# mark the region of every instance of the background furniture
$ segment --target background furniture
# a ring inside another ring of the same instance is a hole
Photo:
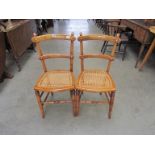
[[[33,32],[37,32],[37,30],[35,20],[15,20],[11,21],[11,25],[9,22],[5,22],[6,29],[4,30],[6,34],[7,42],[7,48],[13,56],[14,59],[18,67],[19,72],[21,69],[21,65],[20,67],[19,60],[20,58],[24,53],[31,45],[32,49],[34,49],[33,46],[31,39],[33,35]]]
[[[144,58],[139,67],[139,70],[142,70],[144,65],[152,53],[155,48],[155,36],[154,38],[147,52],[146,53],[145,57]],[[155,35],[155,26],[153,26],[149,28],[150,32],[154,34]]]
[[[47,31],[48,33],[47,28],[52,27],[54,26],[53,19],[36,19],[35,22],[36,22],[37,30],[37,34],[40,35],[44,33],[42,32],[46,32],[47,34]]]
[[[149,31],[149,27],[152,25],[155,25],[155,22],[148,23],[148,21],[146,24],[146,21],[141,19],[122,19],[121,22],[121,24],[125,25],[133,31],[133,37],[141,43],[140,51],[139,51],[135,66],[136,68],[138,64],[142,54],[146,45],[147,47],[150,43],[151,45],[151,43],[153,39],[153,34]]]
[[[128,43],[129,39],[127,35],[128,34],[128,30],[125,29],[128,28],[124,25],[120,24],[120,20],[106,20],[104,28],[105,34],[109,35],[116,36],[117,32],[118,33],[120,34],[120,38],[121,40],[118,45],[118,50],[116,50],[117,53],[121,53],[122,55],[122,60],[124,60],[126,54],[126,50]],[[107,43],[109,42],[105,41],[102,46],[101,52],[104,53],[106,52],[107,46],[111,46],[112,45]]]
[[[116,37],[112,36],[104,35],[84,35],[80,34],[79,38],[78,36],[78,40],[80,43],[80,50],[81,68],[81,72],[78,77],[78,79],[76,85],[76,109],[77,116],[79,114],[80,106],[81,103],[88,103],[92,104],[97,103],[107,103],[109,104],[109,108],[108,117],[111,118],[112,110],[114,102],[115,91],[116,91],[115,83],[109,73],[111,63],[114,59],[116,48],[117,44],[119,40],[119,36],[117,35]],[[113,44],[111,55],[103,54],[84,54],[83,49],[83,42],[86,41],[90,41],[88,40],[107,41]],[[86,59],[87,58],[98,58],[108,60],[107,66],[105,71],[103,70],[90,70],[84,69],[84,59]],[[105,93],[105,95],[107,100],[105,101],[87,101],[89,100],[84,101],[80,101],[82,93],[85,92],[101,93]]]
[[[11,73],[6,72],[5,68],[6,56],[6,51],[5,53],[6,48],[5,43],[6,45],[5,38],[4,31],[3,33],[0,29],[0,82],[4,82],[2,81],[6,78],[10,78],[9,79],[13,78],[13,75],[9,74]]]
[[[5,51],[5,43],[4,34],[0,29],[0,81],[2,81],[2,75],[4,74],[5,62],[6,58]]]
[[[75,85],[74,81],[75,81],[73,73],[73,56],[74,44],[75,38],[73,32],[70,36],[68,35],[60,35],[50,34],[33,37],[32,40],[36,45],[37,51],[43,67],[44,73],[40,76],[35,85],[34,88],[36,96],[40,110],[42,118],[44,118],[45,114],[44,113],[44,105],[49,104],[68,103],[73,103],[74,101],[74,94]],[[47,53],[44,54],[40,44],[42,41],[46,41],[47,40],[65,40],[70,42],[70,50],[69,54],[65,53],[63,54],[59,54],[56,52],[55,54]],[[68,70],[48,70],[45,61],[46,59],[50,59],[51,58],[66,58],[70,60],[70,69]],[[53,93],[57,92],[61,92],[64,91],[70,91],[71,97],[71,101],[62,100],[58,100],[54,101],[50,100],[47,101],[50,92],[53,97]],[[76,104],[73,104],[73,112],[75,115],[75,109],[74,105]],[[44,92],[45,93],[46,93],[44,100],[43,98]]]

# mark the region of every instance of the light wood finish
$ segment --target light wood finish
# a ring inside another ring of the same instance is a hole
[[[74,57],[66,54],[45,54],[39,57],[40,60],[52,58],[70,58],[68,59],[72,58],[71,59]]]
[[[98,70],[84,70],[79,76],[77,83],[76,88],[80,90],[94,92],[106,92],[115,91],[116,89],[114,81],[113,81],[111,76],[106,71]]]
[[[42,35],[35,37],[32,38],[32,40],[34,43],[38,43],[42,41],[53,40],[62,40],[75,41],[75,38],[73,34],[69,36],[70,35],[62,34],[45,34],[47,35]]]
[[[120,41],[120,39],[118,36],[117,38],[109,35],[91,34],[82,36],[82,34],[80,34],[79,38],[78,36],[78,41],[84,41],[93,40],[108,41],[112,43],[116,43],[116,42]]]
[[[155,26],[151,26],[149,29],[151,33],[152,32],[154,35],[155,33]]]
[[[74,45],[75,38],[73,32],[71,35],[57,34],[50,34],[38,36],[34,36],[32,39],[33,43],[36,43],[37,53],[38,51],[39,58],[41,61],[44,72],[38,79],[34,87],[35,92],[38,103],[40,110],[42,118],[44,118],[45,114],[44,113],[44,105],[51,104],[52,104],[73,103],[73,112],[74,116],[75,114],[75,108],[73,102],[74,104],[75,100],[75,80],[74,76],[73,71]],[[62,54],[57,53],[51,54],[44,53],[41,47],[40,43],[48,40],[65,40],[70,42],[70,48],[68,54],[67,52]],[[53,58],[66,58],[70,60],[70,69],[68,70],[48,70],[46,64],[46,59],[50,59]],[[63,91],[70,91],[71,96],[71,100],[56,100],[56,101],[49,99],[49,95],[50,93],[52,97],[55,92],[59,92]]]
[[[55,92],[67,90],[71,90],[74,89],[74,83],[75,79],[73,73],[69,71],[61,70],[55,70],[53,71],[48,71],[42,74],[37,81],[35,86],[35,90],[38,90],[48,92]]]
[[[145,57],[144,58],[139,67],[139,70],[142,70],[144,66],[144,65],[147,61],[151,55],[155,48],[155,37],[151,44],[147,52],[146,53]],[[155,36],[155,26],[153,26],[149,28],[150,32],[154,34]]]
[[[114,101],[114,96],[116,89],[115,83],[109,73],[111,62],[114,60],[117,43],[120,41],[119,35],[114,36],[102,35],[97,34],[89,35],[82,35],[82,32],[78,38],[78,39],[80,43],[80,50],[81,68],[81,72],[78,77],[78,79],[76,83],[76,96],[75,98],[76,102],[74,102],[75,105],[76,115],[79,115],[80,109],[80,104],[87,103],[85,104],[103,103],[108,103],[109,105],[109,110],[108,117],[111,118],[112,109]],[[104,54],[84,54],[83,47],[83,41],[89,41],[87,40],[107,41],[113,44],[113,47],[110,55]],[[103,59],[108,60],[107,66],[105,70],[88,70],[84,68],[84,59],[86,59],[87,58],[99,58]],[[106,102],[104,101],[92,101],[90,100],[80,101],[83,92],[87,92],[98,93],[101,95],[102,93],[105,94],[107,99]]]
[[[87,58],[95,58],[106,59],[111,61],[114,60],[114,57],[111,56],[106,54],[102,55],[104,54],[87,54],[83,55],[80,55],[80,58],[84,59]]]

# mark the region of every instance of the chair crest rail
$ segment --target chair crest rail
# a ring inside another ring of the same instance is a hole
[[[62,40],[75,41],[76,38],[75,38],[73,34],[69,35],[63,34],[48,34],[44,35],[36,36],[32,37],[32,42],[37,43],[42,41],[53,40]]]
[[[116,37],[107,35],[102,35],[96,34],[84,35],[80,34],[79,38],[78,36],[78,41],[82,41],[95,40],[108,41],[113,43],[117,43],[120,42],[119,34],[116,35]]]
[[[70,55],[64,54],[45,54],[39,57],[40,60],[52,58],[64,58],[73,59],[75,57]]]
[[[78,56],[82,59],[89,58],[97,58],[106,59],[112,61],[114,60],[114,57],[106,54],[102,55],[104,54],[86,54]]]

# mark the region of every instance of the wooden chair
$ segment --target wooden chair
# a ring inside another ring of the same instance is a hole
[[[35,92],[37,100],[40,110],[42,118],[44,118],[45,114],[44,113],[44,105],[51,104],[66,103],[70,103],[74,102],[74,97],[75,81],[73,73],[73,54],[74,44],[75,38],[73,32],[71,35],[53,34],[49,34],[38,36],[34,36],[32,39],[33,43],[37,43],[36,44],[37,51],[39,55],[39,58],[41,61],[44,72],[39,78],[36,83],[34,87]],[[57,53],[47,54],[43,54],[43,51],[40,44],[42,41],[46,41],[48,40],[63,40],[70,41],[70,53],[59,54]],[[45,60],[47,59],[51,59],[52,58],[65,58],[70,60],[70,69],[68,70],[48,70],[46,66]],[[70,91],[71,96],[71,100],[47,100],[50,93],[52,95],[57,92],[61,92],[63,91]],[[43,100],[44,93],[46,94]],[[73,108],[73,113],[74,111],[74,106]]]
[[[104,19],[104,21],[103,19],[100,27],[103,32],[103,34],[108,34],[108,24],[110,23],[120,25],[121,20],[119,19]]]
[[[112,79],[111,75],[109,73],[111,63],[114,59],[116,47],[118,42],[119,42],[119,35],[115,36],[117,37],[112,36],[95,34],[91,35],[82,35],[82,32],[78,38],[78,41],[80,41],[80,50],[81,68],[81,72],[78,77],[78,79],[76,83],[76,102],[73,102],[77,105],[75,105],[76,109],[76,115],[80,114],[79,113],[80,108],[80,104],[85,103],[91,104],[96,103],[109,103],[109,110],[108,117],[111,118],[112,109],[114,101],[114,99],[116,88],[115,83]],[[113,47],[111,55],[103,54],[84,54],[83,51],[83,41],[90,41],[88,40],[106,41],[111,42],[113,45]],[[88,70],[84,69],[84,59],[86,59],[87,58],[98,58],[108,60],[108,62],[106,70]],[[105,95],[107,99],[106,101],[89,101],[91,100],[80,101],[81,95],[82,95],[84,91],[86,92],[101,93],[99,94],[105,93]]]
[[[106,25],[105,28],[105,34],[109,35],[113,35],[114,36],[118,33],[120,33],[120,38],[121,40],[119,44],[118,45],[118,50],[115,52],[120,53],[122,54],[122,60],[124,60],[126,53],[127,46],[129,41],[129,39],[127,35],[128,33],[129,35],[129,30],[126,29],[128,28],[124,25],[120,24],[120,21],[114,21],[116,20],[112,21],[114,20],[110,21],[107,21],[105,25]],[[105,53],[108,46],[111,46],[106,40],[103,44],[101,51],[103,53]]]

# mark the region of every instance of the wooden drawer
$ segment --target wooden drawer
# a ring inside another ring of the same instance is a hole
[[[133,23],[128,20],[123,20],[122,19],[121,24],[126,25],[126,26],[134,31],[135,31],[137,26]]]
[[[136,32],[135,30],[134,35],[135,39],[136,39],[140,42],[142,43],[146,41],[147,40],[148,32],[147,30],[142,28],[142,27],[137,26],[136,28]]]
[[[17,26],[14,27],[16,28],[13,28],[7,32],[7,36],[9,43],[11,46],[12,51],[15,57],[15,58],[19,58],[26,50],[32,43],[31,39],[33,35],[32,22],[31,20],[22,20],[24,21],[19,21],[19,24],[17,21]]]

